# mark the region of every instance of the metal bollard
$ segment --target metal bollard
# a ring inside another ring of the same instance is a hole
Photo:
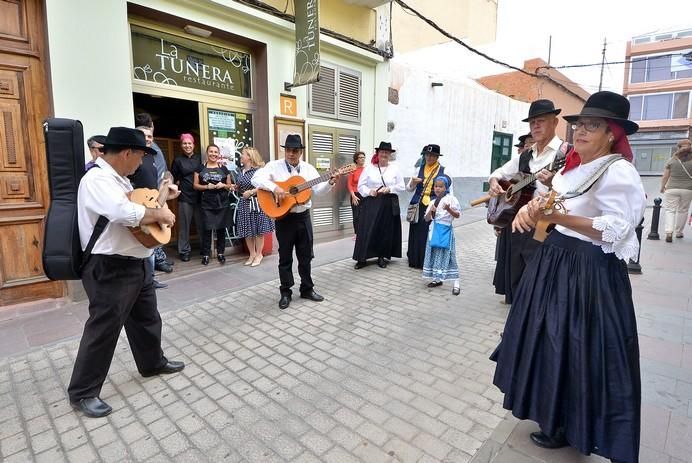
[[[651,227],[650,231],[646,239],[653,240],[658,240],[660,239],[658,231],[660,217],[662,198],[655,198],[654,202]]]
[[[638,226],[636,227],[635,232],[637,236],[639,247],[638,253],[636,261],[630,259],[627,265],[628,273],[633,274],[642,274],[642,269],[640,263],[640,259],[642,240],[642,236],[644,219],[643,217]]]

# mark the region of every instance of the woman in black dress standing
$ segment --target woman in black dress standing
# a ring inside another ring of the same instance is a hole
[[[265,165],[260,153],[256,148],[247,146],[241,151],[240,162],[242,167],[237,179],[238,192],[241,196],[238,205],[236,222],[238,236],[245,239],[250,256],[244,265],[258,266],[262,260],[265,234],[270,233],[274,230],[274,222],[260,209],[257,199],[257,189],[252,185],[251,180],[257,170]]]
[[[211,144],[206,149],[207,161],[194,176],[194,186],[195,190],[201,191],[201,200],[203,229],[202,234],[202,265],[208,265],[211,250],[212,232],[216,231],[216,244],[217,258],[220,264],[225,264],[225,231],[227,227],[227,214],[229,206],[229,190],[234,189],[230,173],[226,167],[219,164],[220,152],[218,145]]]
[[[536,421],[542,430],[529,436],[536,445],[546,448],[557,448],[569,445],[586,454],[594,453],[618,462],[637,463],[639,450],[641,390],[637,328],[626,262],[638,254],[639,246],[635,231],[642,218],[646,203],[640,176],[631,162],[632,152],[626,136],[637,131],[638,125],[628,120],[630,102],[620,95],[605,91],[592,94],[579,115],[564,116],[574,130],[574,151],[568,154],[566,167],[552,179],[552,188],[564,204],[556,206],[538,196],[519,211],[512,225],[514,231],[529,232],[540,218],[556,226],[529,262],[516,291],[500,344],[491,358],[497,362],[494,383],[504,394],[504,406],[518,418]]]
[[[386,268],[388,260],[394,257],[401,257],[401,224],[398,194],[405,190],[403,176],[395,163],[390,162],[391,154],[395,151],[389,142],[381,142],[370,163],[361,174],[358,185],[358,190],[363,198],[360,204],[361,209],[353,256],[356,261],[355,268],[360,269],[367,265],[367,259],[377,257],[377,265],[382,268]]]
[[[441,154],[439,145],[429,144],[423,148],[425,162],[420,165],[416,176],[411,178],[406,188],[415,191],[409,204],[413,205],[418,204],[417,222],[409,224],[408,245],[407,254],[409,267],[422,269],[425,258],[430,223],[424,219],[426,208],[436,198],[433,187],[433,181],[436,177],[444,175],[444,168],[438,161]]]

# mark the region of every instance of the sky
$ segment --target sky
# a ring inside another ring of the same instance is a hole
[[[675,30],[692,28],[692,0],[657,0],[653,1],[629,0],[498,0],[497,41],[493,46],[482,48],[494,57],[522,68],[524,59],[540,57],[547,61],[549,38],[552,34],[552,43],[550,65],[555,66],[601,62],[604,37],[606,41],[606,62],[624,61],[626,42],[633,37],[659,30]],[[600,71],[600,65],[587,68],[559,70],[590,93],[598,90]],[[604,67],[603,80],[603,90],[622,91],[624,64],[610,64]],[[507,72],[500,68],[494,72]]]

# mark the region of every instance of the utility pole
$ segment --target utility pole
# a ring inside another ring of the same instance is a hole
[[[550,65],[551,59],[552,38],[552,35],[549,35],[548,53],[548,57],[547,64]]]
[[[598,90],[601,91],[602,87],[604,69],[606,56],[606,38],[604,38],[602,54],[602,59],[599,84]]]

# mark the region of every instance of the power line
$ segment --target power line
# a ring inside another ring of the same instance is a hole
[[[649,57],[645,57],[637,58],[639,57],[632,58],[628,60],[618,61],[614,61],[602,63],[600,62],[596,63],[582,64],[567,65],[557,66],[542,66],[536,69],[557,69],[578,68],[600,66],[603,64],[609,65],[624,64],[630,64],[637,61],[643,61],[647,59],[654,58],[671,57],[680,56],[684,56],[688,53],[670,53],[672,54],[658,55]]]
[[[529,72],[523,69],[504,62],[492,57],[469,45],[460,39],[456,37],[442,28],[433,21],[426,17],[416,10],[408,5],[402,0],[392,0],[404,9],[409,11],[446,37],[461,45],[468,50],[475,54],[479,55],[487,60],[497,64],[514,70],[533,77],[542,77],[541,75]]]

